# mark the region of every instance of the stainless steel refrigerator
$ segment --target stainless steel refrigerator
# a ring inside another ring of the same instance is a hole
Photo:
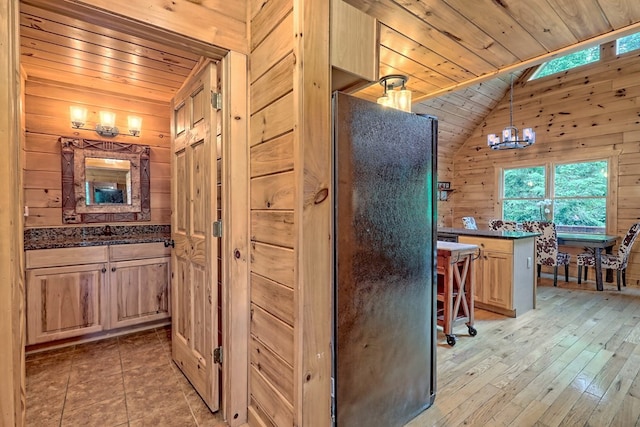
[[[339,427],[381,427],[402,426],[432,404],[435,398],[436,278],[436,209],[435,200],[437,119],[399,111],[341,93],[333,95],[334,208],[333,239],[334,243],[333,392],[334,423]]]

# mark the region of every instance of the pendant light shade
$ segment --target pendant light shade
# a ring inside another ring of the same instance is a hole
[[[408,77],[403,75],[389,75],[381,78],[379,82],[384,88],[384,92],[382,96],[378,98],[377,103],[385,106],[390,107],[411,113],[411,102],[412,94],[410,90],[406,89],[405,85],[408,80]],[[398,90],[395,88],[401,88]]]

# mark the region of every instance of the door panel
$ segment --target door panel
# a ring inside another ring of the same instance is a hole
[[[209,102],[216,79],[216,64],[210,63],[186,82],[172,102],[172,208],[172,235],[175,245],[172,255],[172,267],[175,272],[172,282],[173,308],[172,351],[174,360],[212,411],[219,410],[219,368],[213,361],[213,350],[219,346],[218,337],[214,332],[218,329],[218,304],[216,291],[218,272],[218,246],[212,235],[212,223],[215,219],[217,194],[216,177],[216,143],[217,115]]]

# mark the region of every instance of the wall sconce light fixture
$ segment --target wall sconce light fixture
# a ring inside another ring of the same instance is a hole
[[[87,109],[82,107],[72,106],[70,108],[70,115],[72,128],[87,130],[93,130],[101,136],[106,137],[114,137],[119,135],[136,137],[140,136],[142,119],[136,116],[128,116],[128,134],[125,133],[121,134],[115,124],[116,113],[104,111],[100,111],[99,115],[100,119],[100,122],[96,124],[95,129],[85,128],[87,116]]]

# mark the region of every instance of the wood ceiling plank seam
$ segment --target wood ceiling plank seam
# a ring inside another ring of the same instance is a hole
[[[608,21],[612,25],[614,29],[620,29],[637,22],[640,18],[640,2],[633,0],[597,0]]]
[[[464,112],[465,115],[483,115],[483,111],[490,111],[491,109],[489,106],[483,107],[464,102],[464,100],[454,99],[450,98],[442,99],[442,104],[434,104],[434,108],[441,110],[446,110],[459,111]],[[423,105],[427,108],[429,108],[430,104],[424,104],[420,103],[415,105]]]
[[[171,73],[184,76],[188,75],[191,70],[190,68],[176,66],[163,62],[140,57],[136,57],[129,54],[97,45],[83,42],[73,43],[71,39],[58,36],[52,36],[46,39],[40,37],[41,34],[34,34],[31,29],[22,27],[21,30],[22,35],[25,39],[25,45],[28,40],[30,46],[45,51],[54,52],[58,52],[62,49],[69,49],[73,57],[80,56],[86,53],[101,58],[118,61],[125,63]]]
[[[153,72],[138,66],[136,71],[132,71],[112,66],[105,67],[105,65],[91,61],[82,61],[77,59],[70,61],[55,55],[51,55],[47,52],[39,51],[23,47],[21,51],[21,60],[23,64],[29,64],[33,66],[41,65],[56,68],[72,66],[76,67],[78,73],[85,69],[94,72],[99,72],[104,74],[113,76],[113,79],[122,78],[134,81],[143,81],[176,89],[180,87],[182,83],[174,78],[169,79],[165,77],[170,74],[158,71]],[[70,62],[75,62],[75,65],[70,65]],[[101,71],[105,68],[110,71]],[[46,64],[59,64],[56,66]]]
[[[102,10],[95,5],[89,5],[86,0],[82,2],[59,1],[53,2],[49,0],[21,0],[21,8],[26,5],[65,16],[100,27],[104,26],[111,30],[149,41],[169,49],[175,49],[199,56],[206,56],[219,60],[228,52],[228,48],[222,48],[226,44],[215,45],[207,41],[207,37],[189,36],[185,33],[177,31],[172,27],[170,32],[163,25],[155,25],[149,21],[124,14],[116,15],[110,13],[108,8]],[[246,53],[246,38],[234,43],[240,52]]]
[[[467,117],[473,120],[480,119],[480,118],[484,119],[487,111],[489,111],[494,108],[494,106],[488,105],[483,108],[475,106],[469,109],[469,105],[459,105],[463,101],[452,99],[448,96],[443,97],[434,99],[424,103],[415,104],[415,108],[424,108],[444,111],[448,113],[456,115],[460,117]]]
[[[247,22],[239,21],[225,15],[221,11],[208,9],[196,3],[187,1],[172,2],[170,7],[164,7],[162,1],[150,2],[145,3],[146,8],[140,8],[139,2],[132,1],[128,2],[119,1],[117,14],[112,11],[112,0],[91,0],[90,5],[73,2],[52,2],[48,0],[25,0],[29,3],[48,10],[53,10],[57,13],[62,13],[66,11],[74,16],[82,17],[89,21],[104,20],[109,16],[118,18],[118,22],[111,27],[117,29],[125,20],[138,23],[146,26],[153,32],[153,27],[169,29],[179,37],[193,39],[195,43],[202,42],[216,46],[223,46],[243,53],[247,52],[248,43],[246,39],[247,29]],[[245,38],[239,38],[238,34],[244,34]]]
[[[515,20],[492,0],[477,0],[473,1],[463,0],[443,0],[446,4],[454,9],[464,16],[491,37],[497,41],[516,56],[521,59],[532,57],[538,55],[541,50],[545,47],[541,44]],[[513,36],[518,33],[518,37]]]
[[[30,5],[22,1],[20,7],[21,15],[24,14],[51,20],[55,21],[62,25],[71,25],[83,28],[88,31],[100,33],[113,38],[124,39],[136,44],[147,46],[154,50],[166,52],[172,55],[196,62],[201,54],[195,53],[157,42],[101,26],[95,25],[88,22],[49,11]]]
[[[80,77],[85,76],[101,78],[107,82],[116,82],[124,84],[136,84],[141,87],[150,88],[156,88],[160,90],[175,92],[179,85],[174,82],[165,80],[160,82],[155,82],[150,80],[132,78],[113,72],[106,72],[85,67],[84,64],[71,64],[63,62],[50,61],[31,56],[23,56],[22,63],[26,65],[27,70],[37,67],[52,70],[58,70],[62,72],[70,73],[78,75]]]
[[[486,112],[484,116],[481,112],[474,112],[466,110],[463,110],[451,104],[447,103],[439,108],[427,106],[417,105],[413,108],[416,113],[429,114],[439,117],[444,116],[442,115],[450,116],[473,123],[478,124],[485,119]],[[491,110],[487,110],[488,113]]]
[[[481,90],[479,86],[475,86],[466,88],[461,91],[457,92],[457,96],[458,95],[468,100],[473,101],[479,104],[484,105],[491,105],[497,102],[490,97],[489,97]]]
[[[533,0],[521,1],[511,0],[507,2],[503,0],[502,3],[506,5],[505,11],[539,42],[549,52],[571,45],[579,41],[558,14],[548,5],[547,0]]]
[[[453,40],[470,51],[475,53],[497,68],[516,62],[521,58],[510,51],[480,28],[472,21],[442,1],[435,2],[431,0],[403,0],[401,4],[394,0],[392,1],[411,13],[425,23]],[[455,31],[446,28],[456,29]]]
[[[77,44],[78,41],[93,45],[100,46],[107,49],[117,50],[126,54],[159,62],[173,65],[177,67],[192,68],[198,59],[187,58],[182,56],[174,55],[162,50],[158,50],[142,44],[133,43],[131,40],[125,40],[108,36],[81,28],[63,25],[50,21],[46,21],[39,17],[21,14],[21,34],[24,34],[26,29],[32,30],[27,32],[34,38],[45,41],[53,36],[63,39],[69,39],[71,44]]]
[[[92,90],[106,93],[121,94],[127,94],[128,99],[148,99],[158,101],[167,102],[172,98],[172,93],[161,92],[147,89],[140,91],[132,92],[132,86],[120,84],[115,82],[109,85],[105,85],[103,80],[96,78],[87,78],[79,81],[77,74],[55,72],[50,72],[40,69],[30,71],[29,79],[39,79],[42,81],[50,81],[62,83],[69,85],[84,87]]]
[[[381,45],[379,58],[380,62],[391,67],[404,71],[403,74],[417,76],[420,74],[426,74],[431,82],[432,80],[437,87],[444,87],[448,86],[455,81],[426,65],[419,63],[410,57],[391,49]],[[411,85],[408,81],[406,85]],[[397,58],[395,62],[393,58]],[[421,79],[425,77],[417,77]]]
[[[447,76],[452,80],[456,82],[463,81],[470,77],[477,77],[476,75],[467,70],[452,63],[447,59],[434,52],[428,48],[385,25],[381,23],[380,28],[380,45],[400,53],[412,59],[416,62],[424,65],[443,75]],[[404,47],[398,50],[398,46]]]
[[[485,105],[476,101],[472,99],[468,99],[462,96],[461,96],[459,92],[453,92],[449,94],[448,101],[461,108],[477,111],[477,110],[481,110],[486,107]]]
[[[571,0],[547,0],[549,4],[558,14],[565,24],[578,40],[584,40],[590,37],[594,34],[602,34],[613,30],[614,29],[607,19],[597,0],[583,0],[579,1]]]
[[[139,50],[136,45],[118,40],[101,37],[92,37],[93,33],[61,32],[49,31],[41,26],[40,27],[28,26],[21,26],[21,33],[34,39],[70,47],[78,50],[82,48],[91,50],[95,52],[101,50],[112,55],[117,52],[120,57],[127,56],[129,61],[133,63],[154,61],[160,64],[168,65],[176,69],[181,68],[191,70],[195,64],[195,61],[189,61],[183,58],[166,56],[159,52],[142,47],[143,51]]]
[[[447,114],[442,116],[438,116],[439,123],[443,123],[447,126],[450,126],[450,128],[444,128],[450,130],[455,130],[461,132],[469,132],[475,130],[475,123],[471,120],[467,119],[451,114]]]
[[[470,70],[474,75],[482,75],[496,70],[494,66],[474,52],[470,51],[416,17],[390,0],[347,0],[346,2],[376,18],[382,23],[392,28],[401,28],[405,35],[423,45],[428,46],[435,52],[444,57],[450,57],[450,61],[462,68]],[[461,54],[460,50],[455,47],[463,47]]]
[[[380,64],[380,76],[395,74],[399,74],[407,76],[408,80],[405,86],[412,91],[415,92],[416,96],[441,89],[442,84],[438,84],[436,79],[430,79],[428,71],[421,72],[418,68],[409,69],[405,68],[399,68],[388,64],[388,63],[381,61]],[[378,90],[381,96],[383,89],[381,85],[377,88],[375,85],[372,86]],[[371,89],[371,85],[363,90]]]

